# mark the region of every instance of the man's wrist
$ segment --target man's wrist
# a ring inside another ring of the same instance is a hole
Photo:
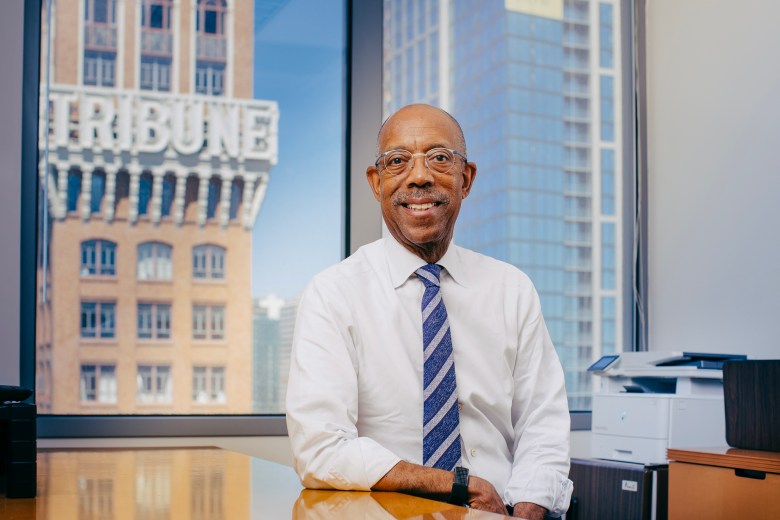
[[[454,469],[453,473],[454,477],[449,503],[456,505],[463,505],[467,504],[469,495],[468,491],[469,477],[469,469],[459,466]]]

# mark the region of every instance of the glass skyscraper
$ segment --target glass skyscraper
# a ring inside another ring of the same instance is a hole
[[[585,369],[599,355],[620,350],[622,319],[619,301],[623,280],[616,254],[621,250],[620,94],[621,76],[618,39],[620,2],[577,0],[386,0],[384,18],[384,115],[412,102],[432,103],[449,111],[460,121],[467,139],[469,159],[477,162],[478,176],[468,200],[462,206],[455,239],[459,244],[516,265],[530,276],[540,293],[545,320],[564,367],[571,409],[589,409],[593,381]]]

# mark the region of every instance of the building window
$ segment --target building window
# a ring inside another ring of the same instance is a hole
[[[171,59],[164,57],[142,56],[140,66],[140,88],[145,90],[170,91],[171,81]]]
[[[602,317],[602,335],[601,339],[602,347],[602,354],[613,354],[616,350],[616,320],[615,297],[601,297]]]
[[[67,200],[66,207],[68,212],[73,212],[78,210],[78,204],[81,191],[82,176],[80,171],[74,171],[69,171],[67,175]]]
[[[231,184],[229,219],[231,220],[238,219],[239,211],[242,201],[244,184],[242,179],[234,179]]]
[[[601,211],[603,215],[615,215],[615,200],[616,192],[615,183],[616,179],[615,174],[615,155],[614,150],[608,149],[601,149]]]
[[[80,373],[80,398],[82,402],[117,403],[116,371],[114,365],[106,365],[86,364],[81,366]]]
[[[171,0],[144,0],[142,7],[142,27],[152,29],[163,29],[170,30],[171,26],[171,8],[172,4]]]
[[[224,339],[224,330],[225,310],[223,305],[202,305],[193,305],[193,339],[204,339],[219,340]]]
[[[602,240],[602,289],[612,290],[616,288],[616,252],[615,247],[616,235],[616,227],[614,223],[605,222],[601,224]]]
[[[605,3],[599,3],[599,31],[600,53],[600,66],[603,68],[609,68],[613,67],[613,5]]]
[[[174,198],[176,181],[175,176],[169,174],[164,176],[163,181],[161,203],[161,216],[165,217],[170,216]]]
[[[138,245],[137,272],[137,276],[138,280],[172,280],[172,246],[158,242],[147,242]]]
[[[614,79],[610,76],[606,76],[602,75],[600,79],[601,124],[601,137],[602,141],[614,141]]]
[[[199,34],[203,34],[224,36],[225,32],[224,23],[225,25],[226,3],[224,0],[198,0],[198,11],[197,15],[196,28]]]
[[[171,367],[167,365],[149,365],[138,365],[137,382],[137,402],[142,403],[172,403],[172,388]]]
[[[91,187],[90,210],[91,213],[99,213],[101,210],[103,198],[105,194],[106,177],[104,172],[93,172],[91,179]]]
[[[225,368],[220,366],[193,366],[193,401],[200,404],[213,403],[222,403],[226,402],[225,386]]]
[[[117,41],[116,11],[116,0],[85,0],[84,43],[83,84],[88,85],[110,87],[115,85],[116,81]]]
[[[223,247],[212,244],[206,244],[197,246],[193,248],[193,278],[200,279],[204,279],[208,278],[215,279],[225,279],[225,259],[226,251]]]
[[[199,61],[196,66],[196,72],[195,91],[200,94],[215,96],[223,96],[225,79],[225,63],[213,62],[201,62]]]
[[[138,215],[147,215],[152,194],[153,182],[153,178],[151,174],[146,172],[141,174],[139,179],[138,196]]]
[[[138,326],[137,335],[138,339],[170,339],[171,335],[171,304],[145,303],[139,303],[137,307],[137,318]]]
[[[226,4],[225,0],[198,0],[196,21],[197,43],[197,55],[195,73],[195,89],[197,93],[216,96],[221,96],[224,92],[224,83],[227,58],[227,48],[225,34]]]
[[[212,219],[216,217],[220,200],[222,183],[219,177],[212,177],[209,181],[208,186],[206,215],[207,219]]]
[[[83,276],[116,276],[115,262],[116,244],[107,240],[97,239],[82,242],[81,247],[81,261],[80,274]]]
[[[172,0],[144,0],[142,5],[141,22],[140,88],[146,90],[171,91],[172,51],[172,44],[173,40],[171,28]]]
[[[116,58],[116,53],[92,51],[85,51],[84,62],[84,85],[107,87],[113,87],[115,84]]]
[[[110,339],[115,338],[115,303],[111,302],[82,301],[81,304],[81,338],[91,338]]]

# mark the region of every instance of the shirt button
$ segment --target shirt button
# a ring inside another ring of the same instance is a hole
[[[459,411],[462,410],[463,406],[461,402],[458,402],[458,409]]]
[[[476,457],[477,455],[477,450],[472,448],[470,451],[470,455],[473,457]]]

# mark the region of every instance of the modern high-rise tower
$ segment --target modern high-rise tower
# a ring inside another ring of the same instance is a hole
[[[271,168],[277,161],[277,103],[252,99],[253,43],[253,2],[230,0],[75,0],[52,2],[52,27],[44,26],[40,116],[40,176],[43,194],[38,304],[37,367],[37,401],[40,413],[69,414],[148,414],[251,413],[252,396],[251,232],[265,194]]]
[[[460,121],[467,139],[469,159],[478,163],[478,175],[468,200],[462,206],[455,238],[460,244],[516,265],[532,278],[540,294],[546,323],[564,367],[571,409],[589,409],[592,380],[585,369],[597,356],[618,350],[622,326],[620,298],[624,281],[616,254],[622,250],[621,108],[620,7],[619,0],[384,0],[384,108],[386,116],[410,102],[427,102],[448,110]]]

